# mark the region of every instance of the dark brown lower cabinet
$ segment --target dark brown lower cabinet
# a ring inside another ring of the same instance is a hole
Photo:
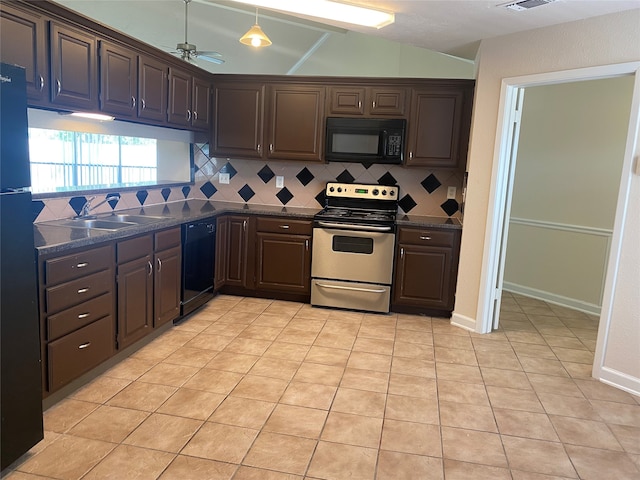
[[[431,313],[450,313],[453,309],[455,297],[455,290],[460,242],[460,231],[451,229],[426,229],[402,227],[398,230],[396,250],[396,264],[393,288],[392,310],[399,311]]]
[[[155,246],[154,263],[155,267],[154,278],[154,328],[178,318],[180,312],[181,278],[181,264],[182,260],[181,249],[181,238],[180,227],[155,233]]]
[[[256,258],[257,262],[256,269],[256,290],[278,291],[310,295],[310,274],[311,258],[310,249],[311,235],[304,235],[282,234],[257,232],[256,245],[257,249]]]

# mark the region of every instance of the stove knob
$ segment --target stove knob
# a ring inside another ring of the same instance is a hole
[[[389,192],[390,196],[395,196],[395,192],[396,191],[392,190]]]
[[[377,189],[373,189],[372,193],[375,197],[376,196],[379,194],[379,190]]]
[[[338,187],[337,190],[339,193],[342,192],[342,188],[340,187]]]
[[[386,196],[387,195],[387,191],[386,190],[382,190],[382,192],[381,192],[383,196]]]
[[[330,187],[329,190],[330,192],[334,192],[335,188],[334,187]]]

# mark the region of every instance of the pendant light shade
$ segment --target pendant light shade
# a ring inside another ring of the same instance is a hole
[[[263,47],[268,46],[272,44],[271,40],[266,35],[258,24],[258,11],[256,8],[256,21],[254,25],[239,39],[240,43],[251,46],[256,47]]]

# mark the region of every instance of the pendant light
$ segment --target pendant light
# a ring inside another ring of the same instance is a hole
[[[251,46],[256,47],[263,47],[268,46],[272,44],[271,40],[269,39],[258,24],[258,10],[256,7],[256,19],[255,24],[239,39],[240,43]]]

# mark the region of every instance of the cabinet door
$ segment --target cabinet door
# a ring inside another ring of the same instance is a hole
[[[208,81],[200,79],[193,77],[192,108],[191,125],[195,128],[203,130],[208,130],[211,117],[211,89],[210,84]]]
[[[188,73],[169,67],[169,94],[168,113],[167,118],[168,122],[177,125],[186,127],[190,126],[192,114],[191,110],[192,98],[192,77]]]
[[[253,283],[249,277],[250,273],[248,268],[249,262],[249,217],[243,216],[230,216],[228,219],[228,238],[226,262],[226,272],[225,285],[247,288]]]
[[[215,262],[214,283],[214,290],[218,290],[224,286],[226,282],[227,272],[227,267],[229,227],[228,217],[217,217],[216,232]]]
[[[318,162],[322,161],[322,141],[324,137],[324,119],[325,91],[324,87],[292,85],[273,85],[268,88],[269,107],[268,119],[266,123],[268,150],[266,154],[268,159],[280,159]]]
[[[340,86],[328,87],[329,104],[328,113],[332,115],[363,115],[365,110],[366,99],[365,101],[366,88]]]
[[[168,86],[167,75],[167,66],[160,62],[145,56],[138,56],[138,92],[137,113],[139,118],[162,123],[166,123],[167,105],[167,90]]]
[[[155,253],[154,298],[154,327],[157,327],[175,319],[179,316],[180,312],[181,280],[181,246]]]
[[[124,48],[105,41],[100,41],[100,69],[101,73],[100,94],[100,108],[104,112],[120,116],[135,117],[136,111],[137,79],[137,55]]]
[[[414,90],[412,96],[412,111],[409,123],[408,150],[407,165],[457,168],[461,162],[461,132],[465,95],[462,89],[448,89],[435,88]]]
[[[50,22],[51,102],[62,107],[82,109],[90,111],[98,109],[98,89],[96,45],[96,39],[93,35],[61,25],[55,22]]]
[[[405,115],[406,94],[406,90],[402,88],[390,87],[370,87],[368,91],[369,108],[370,114],[375,116],[382,115],[401,117]]]
[[[26,12],[2,2],[0,6],[0,57],[4,63],[19,65],[25,68],[27,85],[27,94],[29,102],[41,103],[48,101],[45,34],[45,19],[38,13]]]
[[[118,266],[117,280],[118,284],[118,348],[123,349],[150,333],[153,327],[153,267],[151,255],[146,256]]]
[[[257,232],[257,242],[256,289],[263,290],[302,294],[310,294],[310,283],[311,273],[310,236],[266,233]]]
[[[451,248],[443,247],[431,247],[403,244],[398,244],[397,261],[394,285],[393,304],[448,310],[453,310],[453,293],[452,278],[454,274],[453,253]]]
[[[260,84],[235,82],[230,84],[218,84],[214,87],[213,104],[212,138],[209,152],[213,155],[242,157],[247,158],[261,158],[263,151],[262,145],[263,139],[263,105],[264,87]]]

